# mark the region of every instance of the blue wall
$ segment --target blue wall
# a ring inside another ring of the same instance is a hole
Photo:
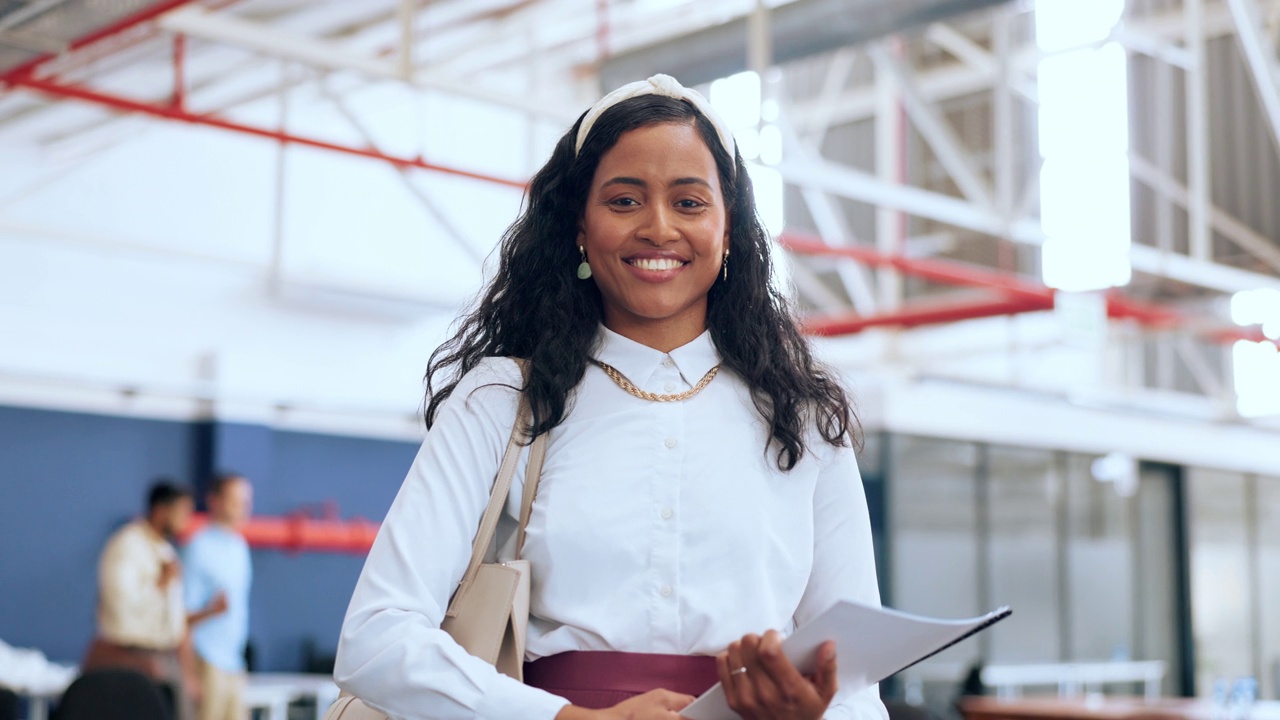
[[[93,631],[97,556],[108,534],[141,511],[146,491],[154,477],[164,474],[189,483],[203,482],[206,468],[226,468],[247,474],[255,484],[255,513],[278,516],[327,501],[336,502],[342,517],[383,518],[417,450],[414,443],[276,431],[261,426],[157,421],[0,406],[0,517],[4,517],[0,566],[0,637],[11,644],[39,648],[55,660],[77,661]],[[345,608],[364,556],[323,553],[294,554],[255,550],[250,633],[260,670],[301,670],[305,644],[309,639],[322,654],[332,654]]]

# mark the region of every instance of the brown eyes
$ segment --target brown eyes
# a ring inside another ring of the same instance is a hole
[[[684,210],[698,210],[706,207],[706,203],[691,199],[684,199],[677,202],[675,206],[679,209]],[[639,207],[639,202],[633,198],[627,197],[622,197],[606,202],[611,206],[627,208]]]

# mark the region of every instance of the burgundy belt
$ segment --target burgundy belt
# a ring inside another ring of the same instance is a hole
[[[524,667],[524,682],[569,700],[573,705],[591,709],[607,708],[629,698],[658,688],[695,696],[702,694],[719,680],[714,656],[700,656],[590,651],[575,651],[557,654],[526,663]]]

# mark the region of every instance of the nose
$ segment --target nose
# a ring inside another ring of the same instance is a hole
[[[637,228],[637,237],[655,245],[661,245],[678,240],[680,236],[674,209],[655,202],[649,206],[643,214],[642,222]]]

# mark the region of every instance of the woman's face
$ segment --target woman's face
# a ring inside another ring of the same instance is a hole
[[[592,179],[577,243],[585,248],[595,281],[603,297],[605,326],[637,340],[629,330],[647,335],[677,333],[691,340],[705,329],[708,292],[717,278],[728,242],[727,214],[714,157],[692,124],[658,124],[627,131],[601,159]]]

